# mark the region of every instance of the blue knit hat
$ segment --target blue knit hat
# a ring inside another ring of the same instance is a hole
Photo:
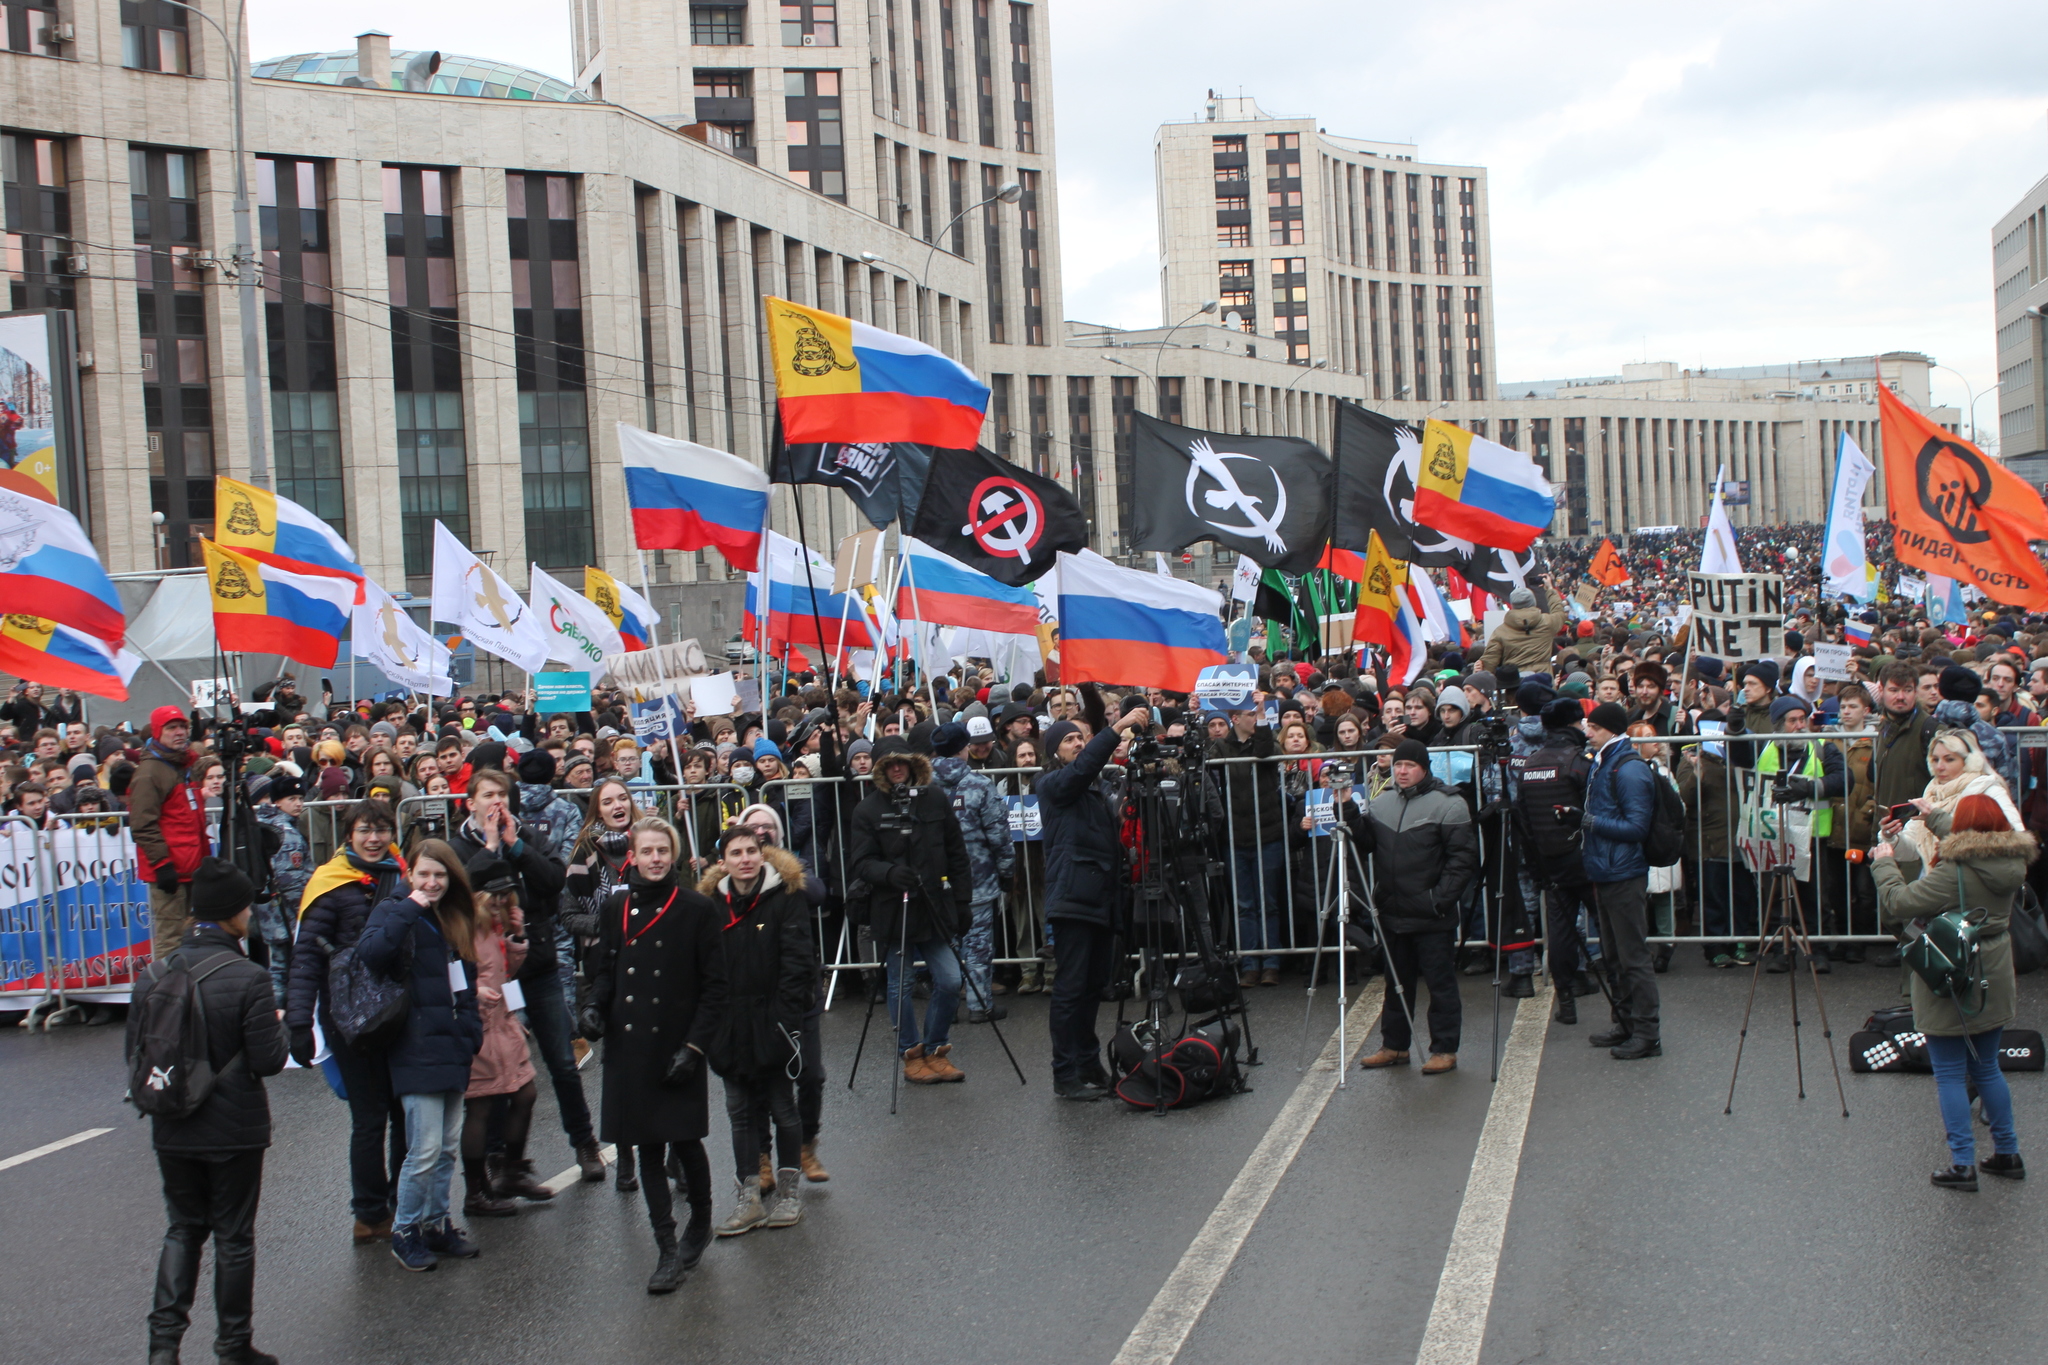
[[[774,757],[780,763],[784,757],[781,750],[774,741],[764,735],[756,739],[752,752],[756,762],[765,755]]]

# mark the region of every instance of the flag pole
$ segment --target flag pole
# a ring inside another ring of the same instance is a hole
[[[675,709],[668,699],[674,696],[674,685],[667,672],[665,656],[661,655],[660,623],[658,619],[647,622],[649,634],[658,657],[662,660],[660,674],[663,687],[663,704],[670,742],[670,758],[678,786],[682,786],[684,769],[680,740],[676,727]],[[642,595],[650,607],[653,605],[645,552],[636,545],[636,552],[642,585]],[[690,818],[693,804],[686,800],[684,804],[686,824],[691,825],[691,852],[694,859],[698,848],[694,832],[694,823]]]
[[[935,680],[932,673],[927,636],[927,623],[922,616],[917,594],[914,569],[910,567],[911,555],[899,551],[899,562],[910,590],[913,608],[918,624],[918,651],[932,707],[932,720],[935,725],[939,723],[938,704],[936,696]]]

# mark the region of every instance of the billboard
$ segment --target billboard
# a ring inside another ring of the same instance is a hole
[[[69,310],[36,310],[0,314],[0,485],[63,506],[85,520],[78,460],[78,395],[75,356],[75,319]]]

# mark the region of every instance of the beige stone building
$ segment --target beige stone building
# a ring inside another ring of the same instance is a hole
[[[2006,461],[2038,457],[2028,461],[2029,477],[2037,481],[2048,476],[2048,323],[2042,314],[2048,307],[2048,178],[2043,178],[1992,227],[1992,254],[1998,388],[1996,403],[2000,458]]]

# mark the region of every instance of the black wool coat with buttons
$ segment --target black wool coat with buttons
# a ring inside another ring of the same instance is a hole
[[[719,919],[710,900],[671,878],[648,883],[636,873],[608,897],[599,912],[599,940],[586,962],[593,1004],[605,1021],[602,1062],[603,1086],[599,1131],[603,1141],[632,1146],[703,1139],[709,1130],[705,1065],[679,1087],[664,1079],[676,1052],[688,1043],[707,1053],[726,1008],[726,982],[719,938]]]

